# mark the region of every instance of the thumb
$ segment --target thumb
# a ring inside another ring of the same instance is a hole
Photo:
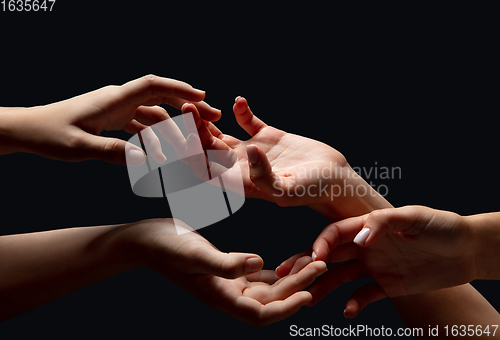
[[[356,236],[352,242],[356,243],[361,246],[369,246],[375,243],[388,233],[393,233],[402,232],[406,234],[411,234],[415,235],[420,233],[423,225],[427,223],[418,223],[422,216],[422,212],[420,207],[402,207],[400,208],[390,208],[372,211],[368,216],[364,225],[360,232]]]
[[[82,156],[86,159],[97,159],[116,164],[125,165],[132,165],[137,166],[142,164],[146,161],[146,156],[143,150],[137,146],[120,139],[89,135],[85,141],[85,146],[83,150],[81,150]]]
[[[282,188],[282,184],[279,177],[272,171],[272,167],[266,154],[259,148],[255,145],[251,144],[246,147],[248,159],[249,169],[249,176],[251,180],[264,194],[275,197],[276,199],[283,196],[284,191]]]
[[[257,272],[263,268],[263,260],[258,255],[243,253],[223,253],[214,248],[211,250],[199,257],[199,262],[197,266],[199,272],[231,279]]]

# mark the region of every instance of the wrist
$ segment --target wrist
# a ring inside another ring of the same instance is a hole
[[[321,203],[309,205],[309,207],[326,217],[331,222],[333,222],[350,217],[362,215],[378,209],[390,208],[393,206],[375,190],[348,165],[335,172],[335,176],[331,179],[329,184],[330,188],[328,198]]]
[[[119,264],[122,267],[126,270],[138,267],[142,267],[147,265],[147,255],[146,253],[147,247],[144,246],[144,233],[139,222],[120,225],[118,225],[108,234],[109,242],[109,248]]]
[[[474,259],[477,275],[477,279],[500,279],[500,213],[487,213],[485,214],[474,215],[464,217],[467,226],[470,230],[474,249]]]
[[[31,109],[19,107],[17,108],[0,108],[0,155],[21,152],[28,152],[27,147],[27,143],[25,142],[26,136],[25,130],[26,132],[27,112],[34,109]]]

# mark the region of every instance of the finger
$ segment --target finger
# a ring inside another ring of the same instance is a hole
[[[249,168],[249,176],[252,182],[264,193],[269,196],[273,196],[276,200],[283,196],[283,185],[279,176],[278,176],[272,171],[272,167],[265,153],[257,145],[251,144],[246,146]]]
[[[197,107],[193,104],[189,103],[190,104],[185,104],[182,108],[182,112],[185,117],[185,125],[188,133],[197,133],[200,139],[203,149],[207,149],[224,150],[228,151],[231,149],[223,141],[213,136],[208,128],[199,114]]]
[[[152,157],[155,162],[162,164],[167,160],[166,156],[163,154],[160,140],[159,139],[150,127],[148,127],[139,132],[139,136],[146,149],[147,154]]]
[[[146,156],[142,149],[128,142],[118,139],[85,134],[81,139],[81,147],[78,148],[79,158],[83,160],[90,159],[97,159],[116,164],[136,166],[143,164],[146,160]]]
[[[187,143],[186,139],[174,120],[169,118],[166,119],[154,125],[154,127],[160,134],[174,149],[180,160],[194,154],[186,154],[187,148]],[[200,144],[198,149],[198,153],[202,153],[201,144]]]
[[[364,216],[355,217],[336,222],[331,224],[324,229],[315,241],[313,245],[313,250],[316,255],[317,260],[327,261],[328,255],[332,252],[335,247],[345,243],[352,242],[357,233],[361,230],[368,215],[362,215]]]
[[[267,304],[263,306],[260,312],[259,320],[261,320],[260,326],[262,326],[280,321],[296,313],[300,308],[308,303],[312,298],[310,293],[305,291],[299,291],[282,301],[274,301]]]
[[[170,117],[166,110],[159,106],[139,106],[136,110],[134,118],[143,125],[150,126],[170,118]]]
[[[310,263],[312,262],[312,258],[309,256],[304,256],[300,258],[299,258],[295,263],[289,274],[290,275],[296,274],[297,273]]]
[[[198,102],[203,100],[205,96],[205,92],[201,90],[195,89],[190,85],[186,83],[172,79],[165,78],[152,75],[148,75],[129,82],[119,87],[118,93],[116,95],[118,101],[129,103],[136,106],[145,105],[156,105],[169,100],[168,98],[172,98],[176,97],[184,99],[188,101]]]
[[[201,117],[205,120],[210,121],[216,121],[220,119],[221,115],[221,110],[212,107],[207,103],[202,101],[192,103],[197,107]],[[168,104],[180,110],[183,105],[190,102],[180,98],[172,97],[174,98],[167,98],[166,104]]]
[[[311,298],[311,294],[304,291],[293,294],[282,301],[273,301],[264,305],[257,300],[246,296],[239,296],[235,304],[236,309],[240,313],[237,317],[258,327],[262,327],[272,323],[280,321],[294,314],[303,306],[309,302]]]
[[[289,274],[293,267],[296,261],[300,258],[304,256],[311,256],[311,253],[312,249],[311,249],[304,251],[295,255],[294,255],[280,264],[275,270],[276,274],[280,277],[283,277]]]
[[[321,261],[314,261],[316,262],[311,262],[307,265],[301,270],[295,274],[291,275],[281,279],[283,281],[275,283],[272,287],[271,296],[273,300],[278,300],[283,299],[300,290],[304,289],[312,283],[313,283],[316,278],[325,272],[327,268],[325,263]]]
[[[241,97],[237,97],[233,106],[233,111],[235,115],[237,121],[240,126],[248,133],[252,136],[256,134],[261,130],[267,126],[267,125],[254,115],[249,107],[247,102],[245,98]]]
[[[368,216],[362,230],[355,237],[354,242],[363,247],[369,246],[374,244],[388,233],[402,232],[408,235],[419,235],[425,227],[434,219],[435,215],[434,210],[426,207],[412,206],[405,207],[383,209],[372,211]]]
[[[126,132],[132,134],[136,134],[147,127],[146,125],[140,123],[134,119],[127,123],[123,129]]]
[[[335,266],[331,268],[322,276],[309,288],[309,292],[314,296],[308,306],[312,306],[319,301],[329,293],[344,283],[356,280],[365,276],[366,276],[365,270],[362,264],[358,261],[350,261]]]
[[[263,266],[263,262],[262,258],[255,254],[239,253],[223,253],[212,247],[208,247],[204,249],[199,249],[197,253],[193,255],[193,259],[194,263],[190,270],[197,273],[209,274],[226,278],[231,279],[239,277],[260,271]]]
[[[246,279],[251,282],[263,282],[271,285],[275,283],[279,278],[274,271],[270,270],[263,270],[247,275],[246,274]]]
[[[207,121],[205,121],[205,123],[211,134],[215,137],[222,140],[224,136],[220,130],[211,122]]]
[[[344,311],[344,316],[347,318],[353,318],[364,308],[369,304],[387,297],[387,295],[379,285],[375,283],[370,283],[359,288],[355,290],[349,299],[346,303],[346,307]]]

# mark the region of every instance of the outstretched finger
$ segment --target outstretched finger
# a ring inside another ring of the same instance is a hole
[[[167,159],[162,150],[161,143],[159,139],[150,127],[148,127],[139,132],[139,136],[145,146],[147,152],[152,158],[156,163],[163,164]]]
[[[252,144],[246,146],[249,168],[249,176],[251,181],[266,195],[270,197],[274,197],[274,201],[279,201],[279,198],[283,196],[283,188],[284,186],[280,177],[273,172],[271,164],[264,151],[256,145]]]
[[[220,119],[221,115],[221,111],[218,109],[212,107],[204,101],[192,102],[197,108],[199,112],[201,117],[205,120],[210,121],[216,121]],[[172,98],[167,98],[166,103],[180,110],[183,105],[191,102],[184,99],[176,97],[170,97]]]
[[[203,149],[225,150],[228,151],[231,149],[223,141],[218,138],[214,137],[205,123],[205,122],[201,117],[196,106],[191,103],[183,105],[182,112],[185,116],[185,125],[188,133],[197,133],[200,139]],[[194,124],[192,121],[188,121],[189,114],[191,114],[194,121]]]
[[[233,106],[233,111],[235,115],[236,119],[238,123],[250,136],[253,136],[268,125],[255,116],[249,107],[247,102],[245,98],[241,97],[237,97]]]
[[[346,307],[344,311],[344,316],[347,318],[353,318],[364,308],[369,304],[387,297],[387,295],[379,285],[375,283],[370,283],[359,288],[355,290],[349,299],[346,303]]]
[[[188,101],[198,102],[203,100],[205,96],[205,92],[194,88],[188,84],[177,80],[150,75],[148,75],[129,82],[119,87],[115,97],[120,101],[131,103],[137,106],[144,105],[157,105],[163,102],[168,102],[170,98],[176,97],[184,99]]]
[[[295,273],[285,277],[273,285],[272,290],[272,295],[273,299],[283,299],[292,294],[300,290],[304,289],[312,283],[313,283],[316,278],[322,274],[327,270],[326,264],[321,261],[317,261],[313,262],[310,262],[305,266]],[[307,261],[311,261],[310,257]],[[296,262],[299,264],[300,260]],[[306,262],[306,260],[302,265]]]
[[[256,326],[261,327],[280,321],[294,314],[303,306],[311,300],[311,293],[304,291],[299,291],[283,300],[272,301],[266,304],[263,304],[257,300],[246,296],[239,296],[235,304],[236,307],[239,314],[234,313],[235,316],[242,320],[250,323]]]
[[[298,259],[303,257],[304,256],[311,256],[312,249],[311,249],[304,251],[295,255],[284,261],[275,269],[276,274],[280,277],[283,277],[289,274]]]

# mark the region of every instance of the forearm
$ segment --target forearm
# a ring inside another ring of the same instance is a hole
[[[395,298],[391,298],[391,301],[405,322],[409,327],[420,327],[424,329],[424,334],[428,335],[428,325],[439,325],[440,331],[444,332],[443,326],[476,324],[474,325],[500,324],[499,313],[469,284],[425,293]],[[361,177],[351,176],[350,182],[345,182],[353,185],[354,190],[358,189],[358,193],[364,193],[366,188],[367,195],[351,196],[342,197],[342,201],[333,199],[330,203],[310,207],[326,216],[331,222],[350,217],[365,214],[377,209],[392,208],[391,204],[369,186]],[[483,216],[482,222],[486,225],[492,226],[492,216]]]
[[[24,108],[0,108],[0,155],[3,155],[23,151],[22,140],[22,132],[24,116],[23,113],[26,109]]]
[[[466,284],[460,286],[419,294],[395,298],[391,298],[391,301],[408,327],[415,328],[423,328],[423,336],[418,339],[437,339],[456,338],[452,333],[452,326],[459,327],[464,324],[467,330],[468,325],[473,325],[474,331],[478,325],[484,331],[489,324],[490,335],[484,334],[483,336],[491,339],[500,337],[500,331],[498,329],[494,338],[492,333],[497,329],[492,325],[500,325],[500,317],[498,313],[484,297],[470,284]],[[429,330],[437,327],[438,327],[438,333],[429,334]],[[473,338],[477,335],[471,336],[468,335],[467,338]]]
[[[359,216],[378,209],[390,208],[394,207],[390,203],[375,190],[361,177],[350,167],[346,166],[340,171],[335,171],[333,180],[330,185],[331,190],[326,191],[332,194],[321,204],[310,205],[309,207],[326,217],[330,222],[334,222],[351,217]]]
[[[133,267],[136,263],[132,260],[133,254],[127,255],[121,236],[127,229],[129,225],[118,225],[116,226],[105,226],[64,229],[38,233],[4,236],[0,237],[0,320],[4,320],[30,310],[48,302],[98,282]]]
[[[477,274],[477,279],[500,279],[500,212],[488,213],[464,217],[473,233],[475,241],[476,254],[475,259]]]

